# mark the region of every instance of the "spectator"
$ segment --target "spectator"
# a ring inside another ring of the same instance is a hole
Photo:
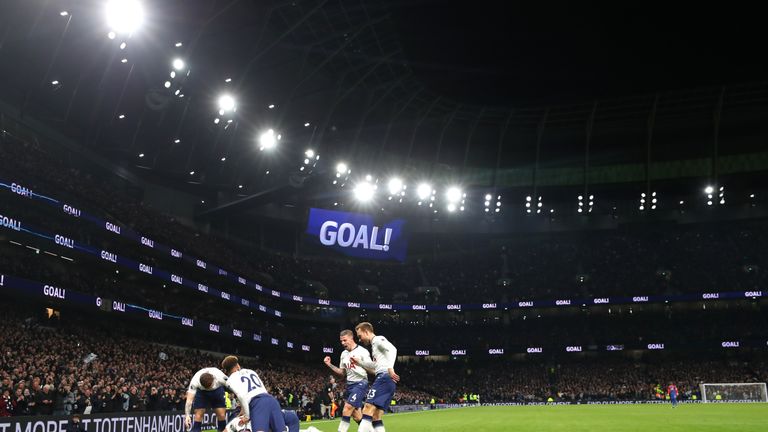
[[[4,388],[2,391],[2,396],[0,399],[0,417],[9,417],[13,416],[15,411],[15,407],[13,399],[8,388]]]
[[[82,432],[86,431],[85,426],[81,423],[81,419],[79,414],[74,414],[66,426],[65,432]]]
[[[48,383],[42,387],[42,391],[38,394],[36,400],[36,404],[38,408],[37,414],[44,415],[52,415],[54,408],[54,400],[55,394],[51,391],[51,387]]]

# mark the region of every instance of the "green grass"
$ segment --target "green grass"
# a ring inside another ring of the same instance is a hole
[[[686,404],[674,409],[669,405],[593,405],[547,406],[475,407],[390,415],[385,415],[384,419],[387,432],[487,432],[493,431],[536,432],[558,431],[577,432],[622,432],[627,431],[654,432],[658,431],[669,432],[731,432],[764,432],[768,431],[768,404]],[[336,432],[339,420],[302,423],[302,430],[312,425],[324,432]],[[349,432],[355,432],[357,428],[354,422]]]

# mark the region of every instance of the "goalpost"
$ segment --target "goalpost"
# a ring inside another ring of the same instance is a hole
[[[728,401],[751,402],[768,402],[768,392],[766,387],[766,383],[704,383],[700,385],[702,400],[703,403],[712,402]]]

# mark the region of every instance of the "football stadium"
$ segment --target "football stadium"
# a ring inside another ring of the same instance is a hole
[[[768,431],[768,169],[768,103],[762,15],[748,6],[617,2],[467,2],[428,0],[1,0],[0,13],[0,432],[268,432],[713,431]]]

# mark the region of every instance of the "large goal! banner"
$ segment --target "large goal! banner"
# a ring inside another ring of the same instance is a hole
[[[310,208],[306,233],[312,243],[354,257],[377,260],[391,260],[404,261],[406,256],[407,242],[403,227],[405,222],[401,219],[379,222],[371,215]]]
[[[82,416],[81,422],[87,432],[185,432],[183,412],[176,411],[172,412],[120,413],[88,415]],[[0,432],[65,432],[71,416],[47,416],[45,417],[20,417],[0,418]],[[206,414],[204,418],[203,429],[215,428],[215,414]]]

